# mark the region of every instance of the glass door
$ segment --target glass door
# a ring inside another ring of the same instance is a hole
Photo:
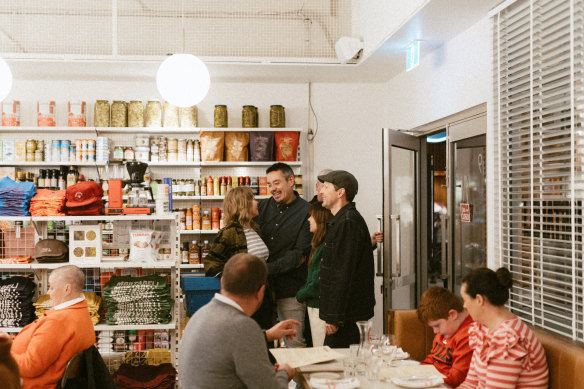
[[[377,275],[383,278],[384,322],[389,309],[411,309],[416,307],[416,301],[417,269],[419,261],[419,192],[420,142],[418,138],[388,129],[383,129],[383,215],[382,222],[383,226],[384,240],[382,260],[377,263]]]

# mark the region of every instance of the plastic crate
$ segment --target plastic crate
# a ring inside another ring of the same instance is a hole
[[[190,317],[200,308],[209,302],[213,297],[215,293],[219,292],[220,288],[220,278],[214,277],[182,276],[182,288],[186,297],[187,307],[187,315]]]

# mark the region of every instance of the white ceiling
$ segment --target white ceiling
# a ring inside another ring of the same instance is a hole
[[[471,26],[486,16],[490,10],[503,1],[500,0],[432,0],[382,44],[368,57],[361,59],[359,64],[287,64],[266,62],[262,63],[222,62],[207,60],[212,79],[228,81],[279,82],[306,82],[310,81],[331,82],[380,82],[388,80],[405,70],[405,49],[410,42],[417,39],[422,40],[421,47],[422,58]],[[86,61],[64,57],[62,61],[50,60],[8,59],[16,79],[57,79],[61,78],[91,80],[111,79],[128,80],[152,79],[155,75],[160,60],[137,60],[128,59],[123,62],[107,60],[101,61],[96,60]]]

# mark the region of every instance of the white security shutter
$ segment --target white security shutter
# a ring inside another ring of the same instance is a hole
[[[582,123],[584,108],[584,1],[546,0],[521,0],[510,2],[493,15],[494,92],[495,154],[495,181],[498,188],[496,237],[499,246],[495,253],[498,261],[512,272],[515,281],[509,304],[510,308],[527,322],[578,340],[584,340],[582,234],[583,221],[582,214],[584,195],[584,137]]]

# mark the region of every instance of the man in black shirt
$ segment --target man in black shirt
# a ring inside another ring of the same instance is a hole
[[[333,217],[327,224],[320,274],[320,318],[326,322],[324,344],[334,348],[344,348],[359,342],[359,332],[355,322],[373,318],[375,301],[374,290],[374,266],[371,245],[372,241],[366,223],[352,202],[358,190],[358,182],[351,173],[341,170],[336,170],[318,177],[323,184],[321,190],[323,206],[332,212]]]
[[[305,316],[305,307],[297,302],[295,297],[297,292],[305,283],[307,274],[306,257],[310,253],[312,234],[309,229],[309,203],[300,197],[294,189],[294,173],[290,166],[284,163],[276,163],[267,169],[267,181],[272,197],[259,203],[259,215],[256,220],[260,227],[263,239],[268,247],[270,253],[267,263],[271,286],[275,293],[279,321],[293,319],[300,322],[301,326],[296,328],[298,336],[291,341],[285,340],[288,347],[305,347],[305,342],[302,336]]]

